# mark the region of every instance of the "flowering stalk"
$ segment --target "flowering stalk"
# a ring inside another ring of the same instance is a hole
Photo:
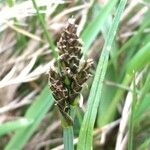
[[[71,20],[63,31],[61,35],[60,39],[57,45],[59,50],[59,66],[56,64],[54,69],[51,68],[49,72],[49,76],[50,88],[53,94],[54,100],[55,98],[55,103],[57,106],[62,116],[62,123],[65,127],[74,125],[73,124],[73,120],[71,115],[70,114],[70,110],[71,106],[73,106],[77,105],[77,100],[76,100],[80,93],[84,84],[90,76],[90,69],[92,65],[92,60],[89,59],[83,63],[81,63],[82,51],[81,53],[82,45],[76,32],[77,30],[77,24],[76,26],[72,20]]]

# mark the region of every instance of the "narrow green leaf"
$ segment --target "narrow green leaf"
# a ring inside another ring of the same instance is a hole
[[[96,38],[96,37],[102,28],[105,22],[108,17],[108,16],[114,7],[117,1],[118,0],[110,0],[106,6],[100,10],[98,14],[89,24],[85,29],[82,34],[81,36],[81,40],[82,39],[84,44],[83,47],[83,53],[86,54],[87,52],[87,51],[93,42]]]
[[[118,89],[113,99],[112,100],[112,101],[109,107],[108,106],[108,110],[105,115],[101,123],[102,126],[107,124],[108,123],[113,120],[116,112],[117,106],[123,96],[124,92],[124,90],[122,89]],[[131,81],[132,80],[132,76],[127,74],[126,74],[122,82],[121,81],[121,85],[128,86],[128,85]]]
[[[145,112],[148,110],[149,110],[150,106],[150,94],[147,94],[141,101],[138,107],[138,111],[137,109],[135,116],[134,114],[134,120],[138,121],[140,118],[144,113]]]
[[[148,74],[146,78],[146,80],[144,86],[142,88],[141,92],[141,96],[140,97],[146,96],[145,95],[150,89],[150,74]]]
[[[47,29],[46,24],[42,16],[39,11],[39,9],[37,5],[35,0],[32,0],[33,5],[37,12],[38,17],[42,27],[45,35],[48,41],[50,47],[51,47],[53,55],[56,59],[57,61],[58,55],[58,54],[56,50],[55,51],[55,46],[51,36],[50,35],[50,34]]]
[[[138,44],[141,43],[141,38],[139,37],[144,36],[141,34],[143,34],[145,29],[148,27],[149,27],[150,23],[150,20],[148,20],[150,16],[146,16],[145,19],[146,20],[148,21],[142,22],[144,23],[140,26],[138,32],[137,30],[137,34],[136,34],[130,38],[127,42],[123,44],[119,51],[116,52],[111,59],[109,63],[109,65],[115,60],[116,60],[118,56],[122,53],[126,51],[130,51],[129,50],[131,51],[131,48],[134,48],[135,49],[137,45],[138,42]]]
[[[11,139],[5,148],[5,150],[19,150],[23,148],[23,147],[27,142],[32,135],[33,133],[36,129],[41,121],[44,117],[45,115],[52,105],[54,101],[53,100],[52,96],[49,91],[49,88],[46,86],[41,93],[36,99],[32,105],[30,106],[25,115],[26,118],[30,120],[33,120],[33,124],[28,127],[18,130],[15,134]]]
[[[135,54],[135,55],[128,64],[127,69],[128,73],[132,73],[134,69],[136,72],[138,71],[142,68],[147,64],[150,63],[150,42],[148,43],[137,52],[137,54]]]
[[[137,97],[136,96],[136,89],[135,78],[135,74],[134,72],[133,83],[133,90],[132,97],[131,112],[129,122],[129,127],[128,142],[128,150],[133,150],[133,139],[134,125],[134,119],[135,109]]]
[[[87,110],[85,114],[84,118],[80,131],[78,147],[77,146],[78,150],[91,150],[92,146],[93,138],[93,129],[95,121],[98,108],[99,104],[100,104],[103,82],[105,75],[107,67],[108,61],[109,53],[111,49],[112,44],[116,34],[117,29],[119,24],[120,18],[125,6],[126,2],[126,0],[121,0],[119,4],[117,9],[116,14],[111,27],[108,33],[105,44],[104,45],[100,59],[97,67],[96,72],[92,86],[89,97],[88,102]]]
[[[13,121],[9,121],[5,123],[1,124],[0,125],[0,136],[8,133],[12,131],[14,131],[22,128],[27,127],[32,124],[32,120],[26,119],[27,118],[23,118]]]
[[[97,124],[100,128],[101,127],[103,126],[102,122],[103,124],[103,120],[107,112],[113,98],[115,94],[117,88],[113,87],[115,86],[110,86],[106,84],[103,84],[103,89],[101,100],[101,105],[99,106],[97,120]],[[105,78],[105,80],[107,80],[115,82],[115,72],[113,67],[112,65],[108,67],[107,70]]]
[[[149,57],[150,49],[150,43],[147,44],[136,54],[135,55],[128,64],[127,68],[127,72],[121,84],[127,86],[130,82],[132,80],[133,74],[133,70],[137,71],[136,72],[149,62],[150,55]],[[106,124],[111,121],[114,116],[114,114],[117,112],[115,111],[118,103],[121,99],[121,98],[123,95],[124,91],[120,89],[119,89],[115,95],[114,99],[113,99],[111,104],[108,109],[108,111],[105,116],[102,123],[103,125]]]
[[[149,92],[147,95],[147,93],[150,89],[150,75],[149,73],[146,79],[145,83],[142,88],[141,90],[140,99],[139,97],[139,102],[137,104],[137,110],[135,116],[134,114],[134,119],[138,121],[142,115],[143,113],[144,115],[144,112],[148,110],[149,107],[150,109],[150,99],[149,101],[150,97],[150,96]]]

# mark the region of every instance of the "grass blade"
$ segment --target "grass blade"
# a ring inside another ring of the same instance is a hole
[[[27,119],[25,118],[21,118],[21,119],[13,121],[10,121],[3,124],[0,124],[0,136],[8,133],[11,131],[13,131],[23,128],[27,127],[32,124],[32,120]]]
[[[128,150],[132,150],[133,148],[133,139],[134,125],[134,121],[135,107],[137,98],[136,95],[136,91],[135,78],[135,74],[134,72],[133,83],[133,90],[132,97],[131,112],[129,122],[129,127],[128,142]]]
[[[54,58],[56,58],[56,61],[58,57],[58,53],[56,52],[54,43],[51,36],[50,35],[50,34],[47,29],[46,24],[44,21],[43,17],[42,16],[39,11],[38,7],[35,1],[36,0],[32,0],[32,2],[34,6],[35,10],[36,9],[39,20],[43,29],[45,35],[48,41],[50,47],[51,47]]]
[[[148,20],[149,16],[148,17],[144,17],[149,21],[143,23],[140,27],[138,31],[137,30],[137,35],[135,35],[128,40],[121,48],[119,51],[117,51],[111,59],[109,63],[109,65],[115,60],[116,60],[119,55],[124,52],[129,50],[132,44],[133,49],[135,46],[134,47],[133,42],[135,45],[135,40],[137,44],[138,42],[139,44],[139,37],[144,36],[141,34],[145,31],[143,30],[150,25],[150,21]]]
[[[98,106],[100,102],[101,93],[104,79],[107,67],[109,54],[116,32],[117,29],[119,24],[120,18],[125,6],[126,2],[126,0],[121,0],[117,9],[115,18],[114,19],[111,27],[107,36],[106,41],[103,48],[101,56],[99,61],[94,79],[90,93],[88,101],[87,111],[86,111],[83,122],[81,128],[79,137],[78,150],[91,150],[92,144],[93,135],[92,134],[98,108]]]
[[[132,74],[133,70],[138,71],[142,68],[144,67],[142,66],[144,66],[149,63],[150,63],[150,42],[148,42],[143,48],[138,51],[140,52],[137,52],[137,53],[131,60],[128,64],[129,64],[127,70],[130,74],[131,72]]]
[[[87,52],[87,51],[95,39],[98,34],[102,28],[108,16],[114,7],[117,1],[118,0],[111,0],[99,13],[93,20],[86,28],[83,32],[81,36],[81,40],[82,39],[84,44],[83,47],[84,45],[83,49],[83,53],[86,54]]]
[[[128,62],[128,65],[126,69],[127,69],[127,72],[123,80],[122,85],[128,85],[130,81],[131,81],[133,77],[133,73],[132,73],[134,69],[137,72],[138,71],[147,64],[149,63],[150,53],[150,42],[148,43],[144,46],[144,47],[140,49],[136,55],[129,61],[131,62]],[[106,124],[111,121],[114,116],[117,105],[120,99],[123,95],[123,91],[119,89],[116,94],[114,98],[111,103],[111,104],[108,109],[108,111],[105,116],[103,120],[103,125]]]
[[[144,113],[150,109],[150,99],[149,101],[150,97],[150,94],[146,94],[142,100],[138,103],[138,107],[135,115],[134,116],[134,120],[137,122],[139,122],[140,119]]]
[[[121,99],[122,96],[123,98],[124,90],[120,89],[118,89],[109,107],[108,106],[108,110],[105,115],[101,123],[101,125],[105,125],[111,121],[112,121],[116,112],[117,105]],[[122,85],[126,86],[131,82],[132,78],[132,76],[127,74],[126,74],[121,84]]]
[[[150,74],[149,74],[146,79],[145,84],[143,86],[141,90],[140,98],[138,99],[140,99],[138,103],[137,104],[137,110],[135,115],[134,116],[134,120],[137,120],[138,121],[142,115],[143,113],[144,115],[144,112],[148,110],[150,106],[150,100],[149,102],[150,96],[150,94],[148,92],[150,89]]]
[[[53,103],[53,99],[51,94],[49,94],[49,88],[47,87],[45,87],[41,93],[34,102],[29,108],[26,113],[25,116],[27,119],[33,120],[33,124],[28,127],[22,129],[16,132],[14,136],[11,139],[7,145],[5,149],[6,150],[10,150],[15,149],[19,150],[23,148],[23,147],[29,139],[35,130],[38,126],[41,121],[44,117],[46,113],[52,105]]]

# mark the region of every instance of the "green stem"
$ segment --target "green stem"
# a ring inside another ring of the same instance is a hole
[[[53,55],[56,59],[57,61],[58,55],[58,54],[56,50],[55,51],[55,46],[53,41],[50,35],[50,34],[47,29],[46,24],[42,16],[39,11],[39,9],[35,1],[36,0],[32,0],[33,5],[37,12],[38,17],[42,27],[44,31],[45,35],[52,50]]]
[[[74,138],[73,132],[73,128],[71,125],[70,127],[64,128],[63,129],[63,136],[64,146],[64,150],[74,150],[73,140]]]
[[[63,130],[63,136],[64,146],[64,150],[74,150],[73,139],[74,141],[73,127],[74,126],[67,126],[69,127],[64,127]],[[70,115],[73,120],[74,120],[75,115],[76,111],[76,106],[71,106]]]

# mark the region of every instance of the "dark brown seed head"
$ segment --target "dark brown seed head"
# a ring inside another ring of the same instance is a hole
[[[79,40],[79,38],[76,33],[77,29],[77,26],[75,24],[69,23],[66,28],[65,28],[57,45],[58,45],[59,53],[60,57],[60,61],[62,65],[63,63],[63,67],[69,67],[71,72],[72,74],[73,72],[73,74],[77,72],[78,66],[79,68],[80,58],[82,57],[81,48],[82,46]]]
[[[56,69],[50,69],[49,75],[50,87],[50,88],[53,93],[54,99],[55,97],[56,104],[63,115],[65,114],[68,115],[69,110],[70,106],[74,103],[75,98],[79,95],[82,89],[83,85],[88,79],[90,76],[90,70],[92,66],[93,62],[93,61],[89,59],[83,63],[81,66],[81,59],[82,55],[81,48],[82,50],[82,45],[77,34],[77,27],[78,26],[73,23],[68,23],[67,27],[64,29],[62,33],[59,41],[57,44],[59,51],[59,66],[55,66]],[[54,71],[59,67],[60,72]]]

